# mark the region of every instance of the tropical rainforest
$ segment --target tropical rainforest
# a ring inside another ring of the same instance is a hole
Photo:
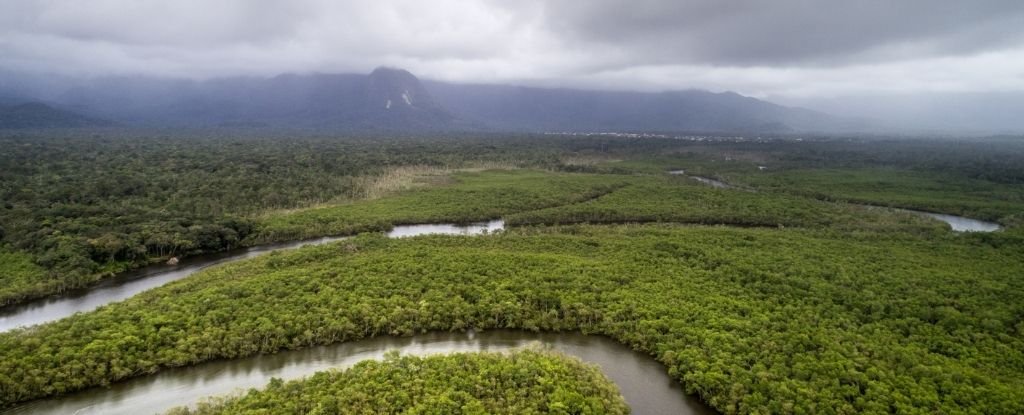
[[[88,285],[118,271],[165,259],[270,242],[330,235],[357,235],[347,240],[219,265],[126,300],[50,323],[0,334],[0,406],[97,387],[171,368],[384,335],[507,328],[540,331],[575,331],[604,335],[656,358],[685,389],[724,413],[1024,413],[1024,141],[1010,137],[920,140],[876,138],[679,139],[593,136],[341,137],[144,136],[116,130],[97,135],[21,132],[0,137],[0,196],[0,271],[4,301],[11,303]],[[598,399],[609,413],[619,408],[601,381],[556,358],[526,354],[519,363],[495,356],[461,355],[444,358],[394,358],[292,383],[275,382],[260,391],[184,411],[252,411],[284,405],[372,405],[356,393],[406,369],[410,361],[424,367],[517,365],[540,359],[576,386],[524,406],[566,401],[585,414]],[[477,221],[501,217],[507,229],[476,237],[436,236],[390,239],[378,233],[398,224]],[[942,222],[891,207],[964,215],[997,222],[1003,229],[990,233],[954,233]],[[466,392],[457,384],[436,384],[422,390],[424,399],[437,396],[489,412],[489,397]],[[715,178],[728,188],[708,187],[693,177]],[[502,379],[526,390],[537,387],[520,379]]]
[[[466,353],[426,357],[387,355],[383,361],[364,361],[347,370],[319,372],[308,378],[289,382],[274,379],[262,390],[253,389],[243,396],[215,398],[201,403],[195,408],[183,407],[170,410],[167,415],[266,414],[367,414],[390,413],[425,414],[573,414],[613,415],[629,413],[629,409],[614,384],[604,376],[598,368],[560,354],[531,349],[506,353]]]

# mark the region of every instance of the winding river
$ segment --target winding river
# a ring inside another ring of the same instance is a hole
[[[715,188],[724,189],[733,187],[722,181],[705,177],[699,176],[692,176],[686,175],[685,170],[671,170],[667,173],[671,175],[681,176],[685,176],[695,180],[701,183]]]
[[[155,265],[120,274],[90,287],[69,292],[59,296],[49,297],[0,310],[0,332],[61,319],[79,312],[89,311],[109,303],[123,300],[145,291],[191,275],[200,270],[213,265],[253,257],[270,252],[312,245],[318,245],[341,240],[347,237],[327,237],[315,239],[254,247],[218,253],[185,258],[176,265]],[[394,227],[387,235],[391,237],[405,237],[429,234],[473,235],[504,229],[504,223],[501,219],[487,222],[472,223],[467,225],[439,224],[404,225]]]
[[[992,232],[1000,230],[1002,227],[996,223],[959,216],[912,210],[902,209],[898,210],[925,216],[945,222],[950,225],[951,229],[956,232]]]
[[[679,384],[668,377],[664,366],[651,358],[605,337],[568,333],[539,333],[500,330],[477,333],[435,333],[405,338],[385,337],[233,360],[210,362],[190,367],[172,369],[118,383],[108,388],[97,388],[58,398],[34,401],[2,412],[6,414],[131,414],[162,412],[172,407],[196,402],[200,397],[234,392],[264,385],[273,377],[293,379],[331,368],[346,368],[362,360],[379,358],[388,351],[420,355],[473,351],[505,351],[537,342],[599,366],[619,387],[635,414],[709,414],[714,412],[696,398],[685,395]],[[0,312],[0,331],[52,321],[128,298],[146,290],[183,278],[212,265],[253,257],[270,252],[338,241],[346,237],[329,237],[309,240],[256,247],[228,252],[186,258],[175,265],[156,265],[119,275],[90,288],[5,309]],[[477,235],[504,229],[502,220],[465,225],[433,224],[397,226],[386,234],[390,237],[405,237],[428,234]],[[956,231],[977,231],[988,232],[1000,229],[998,224],[958,216],[899,209],[945,221]]]
[[[507,330],[497,330],[478,333],[433,333],[410,337],[384,337],[240,359],[209,362],[194,366],[166,370],[154,375],[140,377],[117,383],[108,388],[96,388],[61,397],[34,401],[0,412],[5,414],[142,414],[163,412],[173,407],[195,403],[202,397],[243,391],[249,388],[264,386],[272,378],[293,379],[331,368],[343,369],[365,359],[379,359],[388,351],[419,355],[477,351],[504,351],[538,343],[597,365],[618,385],[635,414],[709,414],[716,413],[695,397],[686,395],[679,384],[668,377],[665,367],[650,357],[602,336],[589,336],[576,333],[541,333]],[[212,265],[248,258],[275,251],[342,240],[347,237],[327,237],[317,239],[263,246],[187,258],[174,265],[156,265],[122,274],[89,288],[7,309],[0,316],[0,330],[43,323],[94,309],[108,303],[123,300],[141,292],[183,278]],[[390,238],[431,234],[477,235],[504,229],[504,221],[496,220],[466,225],[432,224],[397,226],[387,233]]]
[[[365,359],[379,359],[388,351],[398,351],[403,354],[422,355],[477,351],[504,351],[538,343],[599,366],[606,375],[617,384],[635,415],[683,414],[714,414],[712,410],[695,397],[686,395],[680,385],[669,377],[664,366],[650,357],[602,336],[590,336],[577,333],[536,333],[523,331],[497,330],[477,333],[432,333],[411,337],[384,337],[240,359],[210,362],[189,367],[171,369],[155,374],[117,383],[108,388],[96,388],[58,398],[34,401],[8,410],[2,414],[150,414],[163,412],[172,407],[193,404],[202,397],[243,391],[255,387],[262,387],[272,378],[293,379],[331,368],[343,369]]]
[[[896,208],[892,208],[876,205],[860,204],[858,205],[872,208],[889,209],[897,211],[910,213],[935,219],[949,224],[952,230],[956,232],[993,232],[1002,229],[1000,225],[996,223],[954,215],[935,213],[909,209]],[[699,176],[687,176],[685,170],[671,170],[666,173],[671,175],[686,176],[705,184],[713,187],[723,189],[733,187],[727,183],[717,180]]]

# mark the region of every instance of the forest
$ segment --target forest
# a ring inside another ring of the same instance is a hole
[[[119,131],[89,133],[72,131],[62,134],[25,131],[0,134],[0,223],[0,255],[14,259],[0,264],[0,306],[84,286],[114,273],[169,258],[230,249],[267,239],[266,234],[252,235],[260,215],[276,211],[375,198],[393,189],[409,185],[414,173],[476,167],[558,166],[558,154],[570,154],[595,148],[632,153],[666,145],[631,141],[591,142],[577,138],[558,141],[535,137],[340,137],[290,132],[255,136],[217,132],[172,133]],[[386,226],[386,222],[375,220],[361,229]]]
[[[937,412],[1018,413],[1024,409],[1021,379],[1024,366],[1024,282],[1018,277],[1024,264],[1024,244],[995,244],[951,234],[944,236],[862,232],[840,235],[800,229],[765,229],[656,224],[603,226],[527,227],[484,237],[430,236],[395,240],[371,234],[325,246],[312,247],[219,266],[124,301],[49,324],[0,334],[0,399],[6,404],[110,383],[170,367],[382,335],[407,335],[426,331],[507,328],[531,330],[574,330],[607,335],[640,351],[652,354],[688,389],[722,412],[820,412],[829,407],[837,413]]]
[[[263,389],[253,389],[241,396],[216,397],[200,403],[196,408],[184,407],[172,409],[166,415],[264,414],[368,414],[391,413],[420,414],[558,414],[618,415],[631,413],[616,387],[598,368],[587,365],[573,358],[536,348],[528,348],[508,353],[463,353],[425,357],[386,355],[383,361],[364,361],[347,370],[319,372],[308,378],[287,382],[275,378]]]
[[[179,132],[112,130],[100,133],[23,131],[0,134],[0,179],[0,298],[0,306],[90,285],[118,272],[177,257],[220,251],[268,242],[387,229],[396,224],[443,221],[468,222],[521,213],[512,223],[663,221],[761,226],[824,224],[863,214],[855,209],[816,204],[806,198],[885,205],[972,216],[1014,224],[1020,223],[1024,192],[1019,184],[1024,176],[1024,144],[1002,137],[972,142],[821,138],[812,142],[778,138],[769,142],[699,142],[646,138],[479,135],[422,137],[347,137],[267,132],[257,135],[219,131]],[[657,175],[679,166],[765,192],[750,195],[680,187],[659,178],[637,178],[638,174]],[[589,205],[574,204],[628,186],[610,199],[622,199],[646,186],[657,186],[672,199],[651,201],[662,205],[612,212],[603,208],[615,200]],[[462,177],[457,188],[448,189],[453,171],[528,168],[553,173],[582,173],[553,177],[526,174],[489,180]],[[674,203],[686,203],[698,211],[675,209]],[[768,174],[756,168],[758,163],[771,164]],[[400,197],[358,204],[398,193]]]
[[[360,234],[348,240],[219,265],[123,301],[47,324],[0,333],[0,407],[106,385],[175,367],[373,337],[440,331],[507,329],[603,334],[657,359],[683,387],[723,413],[1024,413],[1024,211],[1024,142],[1003,138],[919,141],[878,137],[696,141],[674,139],[558,136],[319,137],[139,136],[125,132],[83,136],[21,132],[0,137],[0,144],[14,151],[1,155],[0,279],[7,304],[89,284],[115,272],[168,258],[316,236]],[[370,382],[358,371],[321,374],[306,382],[275,383],[239,398],[212,402],[205,410],[245,411],[253,405],[273,405],[285,394],[309,391],[309,397]],[[501,217],[508,225],[505,231],[478,237],[438,236],[388,239],[378,232],[399,224],[476,221]],[[991,233],[955,233],[943,222],[866,204],[965,215],[999,223],[1004,229]],[[403,358],[360,366],[398,372]],[[723,180],[730,188],[712,188],[692,179],[697,176]]]

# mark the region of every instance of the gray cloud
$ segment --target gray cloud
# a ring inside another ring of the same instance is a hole
[[[258,1],[154,0],[30,0],[0,2],[0,69],[85,76],[113,74],[136,74],[198,78],[235,75],[272,75],[284,72],[363,72],[379,65],[401,66],[427,78],[473,82],[512,82],[539,85],[657,90],[687,88],[728,89],[759,96],[819,96],[863,92],[919,92],[1024,91],[1024,3],[1017,1],[839,0],[631,0],[546,1],[456,0],[333,1],[327,0]]]
[[[684,1],[638,0],[627,2],[606,0],[583,2],[553,2],[549,8],[552,26],[582,43],[600,43],[614,47],[641,51],[652,61],[667,63],[704,63],[716,65],[785,65],[804,64],[831,65],[853,61],[903,59],[916,57],[969,54],[1020,44],[1024,38],[1024,4],[1014,0],[964,2],[917,0],[869,0],[847,1],[789,0]]]

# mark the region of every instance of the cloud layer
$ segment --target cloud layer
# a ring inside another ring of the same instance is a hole
[[[401,66],[427,78],[466,82],[509,82],[537,85],[656,90],[694,88],[737,91],[754,96],[816,97],[868,92],[891,93],[1024,91],[1024,3],[1017,1],[860,0],[856,1],[796,0],[675,0],[503,1],[499,0],[367,1],[292,0],[284,1],[29,0],[0,2],[0,69],[82,76],[137,74],[199,78],[240,75],[269,76],[285,72],[365,72],[378,65]]]

